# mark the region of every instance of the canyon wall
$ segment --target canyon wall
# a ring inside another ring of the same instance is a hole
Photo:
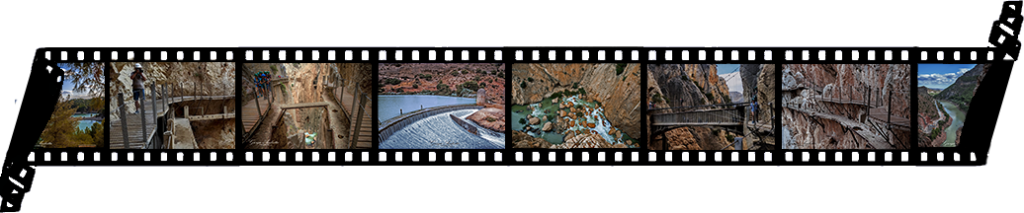
[[[632,137],[640,138],[640,111],[642,110],[640,100],[640,64],[624,64],[621,74],[616,72],[617,64],[603,63],[599,64],[512,64],[512,103],[518,105],[524,105],[539,102],[557,92],[568,90],[572,90],[575,84],[586,91],[586,98],[600,102],[605,111],[605,115],[613,125]]]
[[[796,148],[822,149],[910,149],[910,82],[911,76],[909,64],[795,64],[784,65],[783,76],[783,124],[792,133],[791,137]],[[888,123],[889,115],[894,119],[895,123]]]
[[[987,73],[990,68],[991,64],[978,64],[960,77],[951,85],[934,96],[935,98],[950,101],[957,104],[960,109],[966,112],[969,108],[974,95],[979,84],[983,79],[985,73]]]

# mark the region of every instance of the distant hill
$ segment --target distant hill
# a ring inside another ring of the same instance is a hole
[[[730,99],[731,99],[733,103],[744,102],[745,100],[743,94],[737,91],[730,91],[729,93]]]
[[[718,75],[725,81],[727,86],[728,86],[730,92],[736,92],[742,95],[743,91],[743,84],[742,79],[740,76],[741,72],[734,72],[725,74]],[[733,97],[732,96],[732,100],[734,101],[738,100],[737,98]]]
[[[959,108],[965,111],[967,111],[974,94],[974,92],[978,84],[982,79],[980,79],[984,70],[990,68],[984,64],[979,64],[962,75],[951,85],[936,95],[935,98],[949,101],[958,104]]]

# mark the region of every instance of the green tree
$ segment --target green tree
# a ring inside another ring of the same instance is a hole
[[[389,78],[387,79],[385,79],[385,84],[397,85],[401,83],[403,81],[399,79],[395,79]]]
[[[475,81],[467,81],[462,84],[462,88],[464,88],[474,91],[478,90],[480,87],[480,85]]]
[[[76,133],[77,129],[78,118],[73,117],[73,116],[77,108],[72,107],[72,103],[64,98],[60,98],[60,99],[55,106],[50,118],[40,136],[42,145],[47,148],[56,148],[77,147],[78,144],[74,141],[74,133]]]
[[[625,63],[618,63],[620,64],[616,64],[616,75],[620,75],[623,72],[626,65]]]
[[[93,144],[97,147],[104,147],[104,141],[105,143],[104,136],[104,127],[106,124],[106,120],[105,118],[102,122],[97,122],[92,124],[94,125],[89,129],[92,133]]]
[[[447,92],[449,90],[449,86],[445,84],[441,83],[436,86],[437,91],[443,93]]]
[[[73,90],[80,91],[91,91],[95,93],[102,91],[105,86],[104,80],[105,78],[104,71],[105,63],[100,63],[82,62],[80,63],[64,63],[58,64],[59,67],[65,69],[64,73],[67,79],[71,79],[71,83],[74,85]]]

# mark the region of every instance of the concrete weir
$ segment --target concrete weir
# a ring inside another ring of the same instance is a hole
[[[411,148],[411,150],[416,150],[416,148],[484,148],[498,150],[505,148],[505,134],[494,132],[466,120],[466,117],[478,111],[478,109],[461,110],[449,111],[432,115],[415,121],[392,133],[380,144],[380,148]],[[470,132],[467,128],[476,129],[477,134]]]

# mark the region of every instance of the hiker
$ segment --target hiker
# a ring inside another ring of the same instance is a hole
[[[757,111],[758,105],[756,101],[752,102],[751,103],[751,109],[752,121],[755,123],[757,123]]]
[[[140,96],[143,100],[145,99],[144,88],[144,81],[146,81],[146,77],[144,76],[142,66],[140,63],[135,63],[135,71],[131,74],[133,93],[133,99],[135,102],[136,111],[132,114],[138,113],[138,109],[142,106],[139,101]]]

